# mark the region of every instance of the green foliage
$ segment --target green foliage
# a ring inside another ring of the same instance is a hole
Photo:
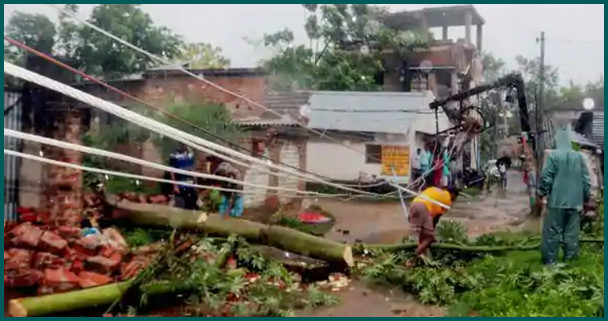
[[[120,231],[128,245],[132,248],[147,245],[158,241],[165,240],[169,239],[170,233],[165,230],[146,229],[138,228],[121,228]]]
[[[218,143],[225,144],[214,136],[217,136],[235,142],[242,138],[244,134],[240,126],[232,122],[229,111],[222,105],[210,103],[193,103],[187,102],[168,106],[167,111],[199,127],[215,135],[213,136],[208,134],[188,124],[173,118],[164,118],[162,122],[175,128],[199,137]],[[155,145],[159,147],[164,157],[168,157],[168,155],[176,150],[178,143],[173,139],[166,137],[155,137],[154,141]]]
[[[271,50],[273,56],[260,64],[270,73],[270,86],[276,90],[294,90],[299,89],[372,91],[381,89],[376,83],[375,78],[385,70],[379,53],[389,51],[403,57],[407,56],[413,49],[426,46],[429,39],[423,38],[417,30],[403,31],[394,30],[385,26],[376,19],[386,11],[384,8],[362,4],[346,5],[342,4],[305,5],[307,16],[304,28],[308,37],[308,45],[295,45],[293,33],[286,29],[263,36],[263,45]]]
[[[189,62],[189,68],[196,69],[204,69],[209,68],[213,69],[226,68],[230,67],[230,60],[223,56],[222,48],[206,43],[191,43],[182,45],[181,51],[178,56],[174,58],[175,61],[180,63]]]
[[[459,297],[458,303],[449,308],[449,314],[456,316],[468,316],[473,315],[480,316],[507,317],[516,316],[520,317],[553,316],[559,317],[588,316],[603,316],[603,287],[604,281],[603,250],[596,246],[584,247],[580,258],[572,264],[565,268],[547,268],[540,265],[540,257],[539,252],[512,253],[505,257],[488,257],[467,268],[467,273],[472,274],[483,275],[483,282],[473,291],[468,292]]]
[[[5,29],[8,35],[42,52],[49,53],[66,61],[72,66],[95,76],[106,78],[115,78],[139,72],[159,64],[150,58],[127,47],[77,22],[72,21],[69,15],[61,14],[58,25],[53,24],[46,16],[16,12],[10,19]],[[139,4],[102,4],[95,7],[87,21],[146,51],[170,59],[181,53],[182,39],[164,27],[156,26],[149,15],[143,11]],[[20,60],[23,56],[22,51],[10,48],[13,58]],[[78,14],[78,6],[72,4],[65,7],[71,13]]]
[[[469,257],[451,255],[448,260],[449,253],[433,250],[434,257],[442,264],[436,267],[420,266],[418,259],[404,253],[396,254],[379,253],[375,262],[364,267],[360,272],[366,278],[379,282],[399,285],[406,291],[416,294],[422,303],[448,306],[448,316],[471,316],[493,317],[532,316],[603,316],[603,247],[599,245],[583,245],[579,259],[563,267],[543,267],[541,263],[539,251],[509,252],[502,256],[485,255],[469,261]],[[530,235],[505,233],[482,236],[469,242],[475,245],[505,245],[524,244],[530,241]]]
[[[468,242],[467,232],[465,227],[459,222],[444,219],[439,222],[437,226],[435,231],[438,241],[443,242],[460,244],[464,244]]]
[[[9,37],[45,53],[51,53],[55,44],[55,40],[57,31],[54,25],[47,16],[39,14],[29,14],[17,11],[12,14],[5,28],[5,34]],[[26,55],[24,51],[14,47],[5,45],[5,59],[17,64],[24,64]]]
[[[177,254],[169,250],[184,236],[172,234],[166,248],[150,266],[139,274],[134,282],[132,297],[140,297],[139,306],[144,307],[148,304],[148,288],[167,279],[177,289],[184,289],[187,296],[188,309],[193,316],[229,314],[235,316],[293,316],[293,310],[298,308],[336,304],[336,298],[313,287],[303,289],[294,275],[290,273],[280,264],[275,261],[266,259],[251,251],[248,244],[242,239],[234,236],[224,239],[213,239],[203,238],[196,243],[196,253]],[[240,266],[250,268],[248,273],[243,267],[236,270],[223,270],[216,262],[221,253],[232,252],[236,252]],[[260,277],[257,281],[249,282],[248,276],[254,273]],[[135,233],[143,235],[140,231]]]
[[[141,146],[150,138],[165,158],[177,148],[178,142],[170,138],[157,135],[136,124],[119,119],[113,118],[111,123],[91,130],[83,136],[83,145],[91,147],[116,152],[122,148],[127,147],[126,153],[133,157],[140,157]],[[185,103],[168,106],[168,111],[175,115],[209,131],[219,137],[235,141],[242,137],[243,133],[240,127],[232,122],[229,113],[224,106],[215,104],[201,103]],[[131,179],[119,177],[107,177],[85,171],[84,176],[85,187],[94,182],[104,182],[109,193],[117,193],[131,191],[148,194],[157,194],[161,191],[158,184],[151,186]],[[194,135],[214,142],[221,143],[218,139],[189,125],[172,118],[166,119],[161,115],[152,113],[148,110],[136,106],[133,111],[151,118],[156,118],[160,121],[173,127]],[[137,172],[139,168],[127,163],[89,154],[84,154],[83,161],[84,166],[131,172]]]
[[[66,31],[61,33],[62,43],[66,45],[66,57],[79,68],[88,73],[106,78],[114,78],[142,71],[159,63],[123,45],[117,44],[115,40],[111,39],[84,25],[75,26],[68,23]],[[149,15],[142,10],[139,4],[101,4],[94,8],[88,21],[100,28],[153,54],[171,58],[179,54],[182,41],[180,37],[174,34],[168,28],[156,26]],[[62,22],[68,21],[65,18]]]

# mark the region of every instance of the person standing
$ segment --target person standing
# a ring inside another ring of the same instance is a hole
[[[573,150],[569,130],[559,130],[555,138],[557,148],[549,153],[543,167],[536,205],[540,207],[545,203],[544,199],[548,197],[547,204],[548,210],[543,223],[541,250],[542,262],[546,265],[552,265],[557,262],[559,245],[563,239],[564,261],[573,260],[578,255],[579,247],[580,219],[584,204],[590,200],[590,182],[589,171],[582,154]]]
[[[222,181],[220,186],[223,188],[232,190],[234,191],[221,191],[221,198],[219,208],[219,214],[226,219],[228,216],[235,217],[239,217],[243,215],[244,209],[244,202],[243,195],[235,190],[242,190],[242,185],[230,182]],[[226,162],[222,162],[216,170],[215,175],[233,179],[235,180],[239,180],[240,172],[230,164]]]
[[[418,148],[412,158],[411,162],[412,176],[412,180],[417,180],[421,173],[421,163],[420,165],[421,157],[421,150],[422,149]]]
[[[428,150],[427,146],[425,145],[421,153],[420,158],[420,162],[421,182],[422,180],[421,185],[424,187],[422,188],[426,187],[428,181],[427,177],[432,173],[429,173],[431,166],[432,156],[431,154]]]
[[[508,169],[510,169],[512,163],[510,157],[503,153],[503,156],[498,159],[497,158],[496,164],[500,178],[500,188],[504,190],[505,188],[506,190],[507,182],[507,173]]]
[[[197,206],[198,196],[194,187],[178,184],[173,184],[173,192],[175,199],[175,206],[180,208],[194,210],[198,210],[198,204]],[[191,171],[194,166],[194,153],[187,148],[185,144],[180,143],[176,151],[170,155],[170,166],[179,169]],[[178,174],[171,172],[170,176],[172,180],[192,184],[196,183],[194,177],[182,174]]]

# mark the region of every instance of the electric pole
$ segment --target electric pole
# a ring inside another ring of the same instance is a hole
[[[537,105],[535,109],[536,121],[536,136],[537,162],[537,170],[540,174],[540,172],[542,165],[542,160],[544,153],[543,126],[542,118],[542,114],[544,99],[545,64],[544,62],[545,58],[545,34],[542,30],[539,40],[538,38],[536,42],[540,42],[540,45],[539,78]],[[539,174],[537,178],[540,179]]]

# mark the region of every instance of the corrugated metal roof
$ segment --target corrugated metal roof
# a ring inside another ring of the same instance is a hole
[[[266,106],[272,110],[281,114],[287,114],[293,117],[298,117],[300,107],[307,104],[312,93],[308,91],[296,91],[294,92],[271,92],[267,93],[266,98]]]
[[[411,129],[428,133],[435,133],[435,117],[428,105],[434,100],[434,95],[430,92],[410,92],[406,93],[388,92],[312,92],[309,102],[310,108],[310,119],[309,126],[316,129],[323,130],[355,131],[385,133],[405,133]],[[440,126],[439,130],[447,129],[449,124],[445,115],[440,113],[439,118]]]
[[[605,145],[604,144],[604,112],[594,112],[593,115],[592,139],[593,142],[601,146]]]
[[[284,115],[286,116],[279,118],[265,119],[262,117],[258,117],[246,119],[242,119],[237,121],[239,125],[250,127],[258,127],[281,126],[298,126],[298,122],[288,115]]]

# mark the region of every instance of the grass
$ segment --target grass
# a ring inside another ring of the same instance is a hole
[[[562,267],[547,267],[542,265],[540,251],[515,251],[493,256],[480,253],[473,255],[444,250],[432,250],[436,264],[428,266],[421,262],[410,253],[379,253],[374,263],[359,270],[362,275],[369,279],[379,282],[399,285],[407,292],[415,294],[422,303],[446,306],[447,316],[458,317],[480,316],[485,317],[573,317],[577,316],[596,317],[603,317],[604,299],[604,254],[603,244],[594,244],[584,243],[578,258]],[[463,239],[462,230],[454,223],[439,227],[437,231],[439,238],[445,241],[473,245],[497,246],[504,245],[528,244],[534,241],[531,234],[503,232],[482,236],[475,239]],[[595,233],[585,236],[604,237],[598,226],[603,227],[603,205],[599,212],[601,220],[594,223]]]
[[[465,269],[465,273],[474,277],[479,283],[475,288],[460,295],[456,301],[448,307],[448,316],[514,317],[530,317],[547,316],[562,317],[603,316],[603,289],[604,281],[603,250],[601,246],[584,246],[580,258],[563,268],[555,268],[543,267],[540,263],[540,253],[536,251],[532,252],[514,252],[502,257],[490,257],[474,262]]]

